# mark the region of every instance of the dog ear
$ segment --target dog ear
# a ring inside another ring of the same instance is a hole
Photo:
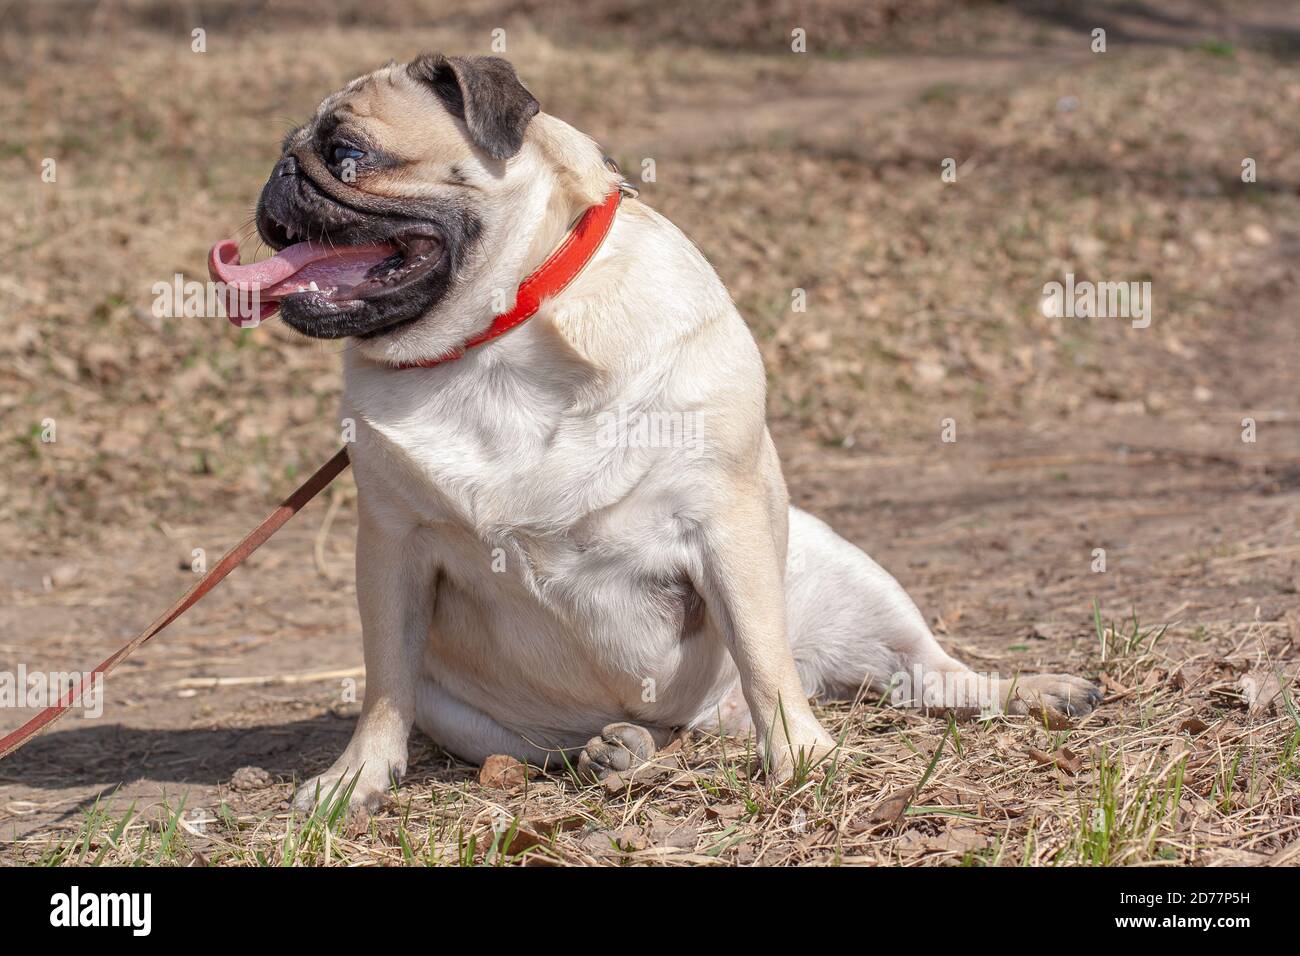
[[[440,54],[424,54],[412,61],[407,67],[410,77],[429,85],[451,113],[466,123],[473,142],[494,158],[504,160],[520,151],[529,121],[540,109],[538,101],[520,82],[512,65],[505,59],[489,56],[445,57]]]

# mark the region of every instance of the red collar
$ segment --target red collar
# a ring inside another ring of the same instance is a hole
[[[514,308],[496,317],[485,331],[472,338],[454,352],[435,358],[393,365],[393,369],[430,368],[462,357],[467,350],[491,340],[517,327],[535,314],[545,299],[559,294],[577,277],[594,256],[610,230],[623,196],[623,190],[615,189],[601,205],[589,207],[553,253],[533,272],[520,283]]]

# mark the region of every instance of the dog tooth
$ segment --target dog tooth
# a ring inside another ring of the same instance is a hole
[[[318,292],[320,291],[315,281],[311,281],[308,287],[309,291]]]

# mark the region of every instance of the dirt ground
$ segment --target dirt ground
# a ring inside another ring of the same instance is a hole
[[[214,561],[336,446],[337,357],[277,324],[237,333],[222,319],[157,319],[149,311],[154,281],[203,277],[206,247],[241,228],[288,125],[349,76],[423,48],[486,53],[493,27],[507,29],[508,54],[547,110],[594,134],[629,172],[656,167],[641,196],[680,225],[713,261],[757,336],[769,367],[769,413],[793,499],[869,552],[907,587],[947,647],[980,671],[1081,673],[1103,684],[1104,706],[1074,725],[1014,718],[959,723],[861,702],[818,712],[844,743],[833,768],[779,791],[752,774],[747,742],[686,737],[659,768],[613,792],[514,768],[484,776],[420,738],[394,806],[365,822],[290,814],[292,783],[327,767],[349,737],[365,689],[351,565],[355,490],[346,476],[210,597],[109,677],[103,718],[71,717],[0,765],[0,861],[63,863],[522,863],[1283,864],[1300,862],[1300,719],[1291,690],[1300,638],[1299,226],[1300,13],[1285,4],[737,3],[733,17],[692,20],[685,5],[593,4],[346,4],[306,26],[301,4],[261,12],[235,1],[211,6],[207,54],[190,53],[190,20],[151,3],[36,5],[7,26],[0,52],[18,81],[0,91],[0,197],[17,222],[0,240],[0,394],[6,455],[0,467],[0,671],[86,669],[136,632],[191,583],[194,548]],[[1071,272],[1096,281],[1151,281],[1152,323],[1051,317],[1041,310],[1042,286]],[[86,16],[88,29],[69,37],[57,14]],[[791,28],[806,28],[809,53],[789,51]],[[32,711],[5,709],[0,732],[17,727]],[[59,162],[56,184],[39,179],[44,157]],[[1107,29],[1107,52],[1089,49],[1095,25]],[[806,290],[807,312],[791,312],[791,289]],[[957,182],[939,177],[946,157],[957,159]],[[1258,181],[1241,181],[1245,157],[1256,160]],[[57,422],[58,441],[41,441],[44,420]]]

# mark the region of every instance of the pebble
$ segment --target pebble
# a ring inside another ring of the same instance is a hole
[[[273,785],[275,781],[271,774],[260,767],[246,766],[235,771],[230,780],[230,789],[238,791],[252,791],[264,789]]]

